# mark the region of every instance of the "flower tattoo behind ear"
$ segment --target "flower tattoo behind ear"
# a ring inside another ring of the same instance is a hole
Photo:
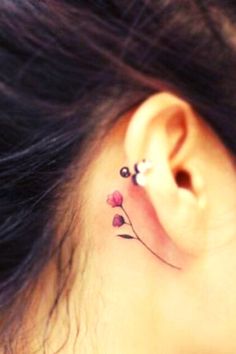
[[[124,215],[116,214],[114,216],[112,222],[112,226],[117,228],[121,228],[124,225],[129,225],[131,229],[133,235],[126,234],[120,233],[115,236],[117,236],[126,239],[134,239],[138,241],[157,258],[169,266],[174,268],[180,270],[181,268],[172,264],[165,260],[154,252],[138,235],[130,218],[126,210],[123,205],[123,203],[124,199],[122,194],[118,191],[114,191],[112,194],[108,195],[107,200],[106,200],[108,205],[109,205],[113,208],[120,208]]]

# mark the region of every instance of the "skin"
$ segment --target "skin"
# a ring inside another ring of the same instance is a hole
[[[234,158],[224,146],[216,134],[196,112],[184,101],[169,93],[159,93],[150,97],[133,111],[127,113],[109,133],[104,140],[97,143],[96,157],[91,162],[82,181],[74,180],[73,202],[82,193],[83,206],[80,216],[83,221],[81,236],[84,244],[78,252],[78,259],[82,258],[86,248],[88,256],[83,277],[78,276],[71,290],[70,305],[71,332],[67,346],[63,349],[65,353],[72,353],[77,321],[81,326],[75,353],[102,354],[163,354],[236,354],[235,331],[236,327],[236,166]],[[113,208],[106,203],[107,195],[117,190],[124,196],[124,206],[140,238],[157,254],[170,263],[182,269],[176,269],[163,262],[137,240],[127,240],[116,236],[118,232],[132,234],[129,224],[116,229],[112,225],[112,219],[116,213],[124,215],[119,208]],[[124,179],[118,174],[121,166],[129,166],[132,173],[134,164],[144,158],[150,159],[155,167],[148,173],[145,187],[133,186],[130,178]],[[51,338],[49,354],[54,351],[66,330],[64,326],[57,323],[55,333]],[[62,319],[63,310],[62,306],[58,315]],[[81,269],[77,264],[77,273]],[[75,231],[74,238],[79,236]]]

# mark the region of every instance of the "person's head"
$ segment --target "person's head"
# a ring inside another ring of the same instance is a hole
[[[236,329],[236,101],[236,5],[231,2],[214,1],[140,0],[135,1],[61,0],[9,0],[0,2],[0,281],[0,351],[4,353],[103,353],[144,354],[148,353],[183,354],[199,353],[232,354],[236,352],[234,336]]]

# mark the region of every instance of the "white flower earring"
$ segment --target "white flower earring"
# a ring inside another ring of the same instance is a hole
[[[146,159],[144,159],[138,163],[135,163],[134,168],[135,173],[132,176],[132,181],[134,185],[143,186],[147,185],[146,184],[146,173],[152,169],[153,167],[153,165],[151,161]],[[131,176],[131,174],[129,168],[125,166],[126,167],[122,167],[120,171],[120,175],[124,178],[127,178]]]

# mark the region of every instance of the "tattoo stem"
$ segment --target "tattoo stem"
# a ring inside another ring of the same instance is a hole
[[[141,244],[155,256],[160,260],[171,267],[176,269],[181,270],[181,268],[170,263],[157,254],[141,239],[140,238],[136,232],[136,230],[135,230],[131,220],[128,214],[122,204],[121,206],[120,206],[125,215],[128,220],[128,224],[127,222],[126,224],[130,225],[135,236],[138,241],[142,243]]]

